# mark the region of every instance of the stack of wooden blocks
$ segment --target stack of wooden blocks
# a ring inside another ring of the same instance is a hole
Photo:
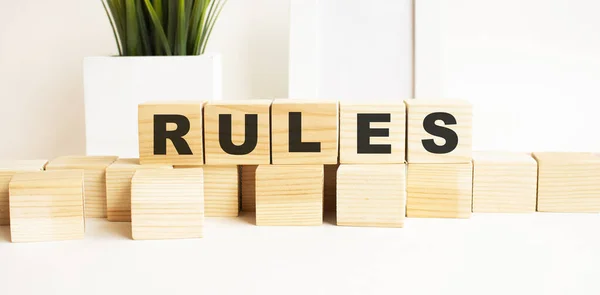
[[[472,148],[472,110],[471,105],[463,101],[443,101],[411,100],[406,102],[407,108],[407,159],[408,163],[407,194],[407,217],[416,217],[468,218],[471,214],[472,188],[472,165],[471,160]],[[441,120],[441,124],[435,123]]]
[[[319,101],[280,99],[207,102],[146,103],[139,105],[139,159],[121,159],[114,156],[68,156],[46,161],[0,161],[0,225],[10,225],[12,242],[82,239],[85,231],[85,218],[106,218],[110,221],[131,222],[133,239],[202,238],[204,217],[237,216],[240,208],[244,211],[256,211],[256,225],[322,225],[324,211],[335,211],[338,225],[361,226],[404,227],[405,217],[469,218],[472,212],[600,212],[600,156],[590,153],[541,153],[471,152],[472,107],[468,102],[455,100],[411,100],[395,103],[342,103],[335,101]]]

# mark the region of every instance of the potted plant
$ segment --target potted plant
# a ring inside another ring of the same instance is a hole
[[[137,108],[138,104],[148,101],[220,100],[222,91],[221,63],[219,54],[205,54],[205,50],[213,29],[227,0],[101,0],[113,31],[119,56],[90,57],[84,58],[84,92],[86,135],[86,151],[87,155],[108,154],[124,157],[138,157]]]

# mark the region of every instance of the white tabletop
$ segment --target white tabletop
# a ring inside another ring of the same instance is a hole
[[[486,294],[600,294],[600,214],[550,214],[537,213],[521,215],[497,214],[476,214],[469,220],[443,219],[408,219],[403,229],[340,227],[332,225],[334,218],[328,218],[322,227],[257,227],[252,215],[244,214],[239,218],[206,218],[205,238],[190,240],[142,241],[130,240],[130,223],[114,223],[98,219],[87,219],[86,240],[59,242],[14,244],[9,242],[9,227],[0,227],[0,294],[145,294],[303,294]]]

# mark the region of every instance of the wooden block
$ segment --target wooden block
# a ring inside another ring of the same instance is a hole
[[[340,103],[340,164],[349,164],[390,163],[405,163],[405,155],[406,119],[405,105],[402,101],[395,103]]]
[[[9,195],[9,183],[14,174],[21,172],[39,171],[44,170],[45,164],[48,162],[45,160],[1,160],[0,163],[0,226],[10,224]]]
[[[256,174],[257,165],[242,165],[241,168],[241,203],[242,211],[247,212],[255,212],[255,200],[256,192],[255,188]]]
[[[407,108],[407,162],[412,163],[463,163],[471,161],[472,145],[472,107],[469,102],[458,100],[435,100],[411,99],[405,101]]]
[[[138,105],[138,122],[140,163],[143,165],[150,164],[177,165],[187,165],[191,166],[203,164],[203,133],[202,110],[204,102],[153,102]]]
[[[324,197],[323,195],[324,202],[323,206],[325,212],[336,212],[336,199],[337,175],[339,164],[334,165],[324,165]]]
[[[204,110],[205,161],[207,165],[245,165],[270,164],[270,112],[271,100],[257,100],[222,101],[210,102],[205,105]]]
[[[127,222],[131,221],[131,181],[134,174],[138,169],[172,169],[172,166],[166,165],[140,165],[139,159],[127,158],[119,158],[106,169],[106,191],[107,213],[107,218],[109,221],[122,222]]]
[[[399,227],[404,226],[406,199],[406,164],[361,164],[357,165],[347,164],[341,164],[338,170],[337,183],[337,225],[356,226]]]
[[[272,164],[338,164],[338,102],[278,99],[273,101],[271,112]]]
[[[234,217],[239,215],[239,182],[238,167],[234,165],[227,165],[223,166],[204,166],[204,187],[205,209],[205,216],[210,217]]]
[[[187,168],[203,168],[204,194],[204,211],[205,217],[234,217],[239,215],[239,194],[238,187],[239,183],[238,174],[238,167],[234,165],[229,165],[217,166],[210,165],[206,166],[175,166],[176,169]]]
[[[105,171],[108,166],[118,159],[114,156],[63,156],[49,161],[46,166],[46,170],[63,170],[80,169],[84,170],[84,181],[85,217],[94,217],[103,218],[107,217],[106,208],[106,175]]]
[[[158,239],[201,238],[203,234],[204,212],[204,205],[203,168],[193,168],[191,169],[142,169],[135,172],[132,181],[131,206],[132,228],[132,237],[137,240]]]
[[[533,154],[538,164],[538,182],[537,211],[544,212],[600,212],[600,157],[590,153],[581,153],[541,152]]]
[[[469,218],[471,214],[472,194],[472,163],[468,163],[416,164],[412,163],[408,163],[407,176],[407,217],[458,218]]]
[[[321,225],[323,220],[323,178],[324,176],[323,165],[259,165],[256,170],[256,225]]]
[[[83,196],[84,186],[84,170],[64,170],[62,171],[43,171],[18,173],[13,176],[9,186],[10,196],[10,208],[11,238],[12,242],[31,242],[64,240],[83,239],[85,230],[84,219],[84,200]]]
[[[473,212],[516,213],[531,212],[535,212],[536,208],[537,172],[537,164],[530,154],[522,153],[500,152],[473,152]]]
[[[241,189],[240,176],[241,172],[238,166],[226,165],[221,166],[211,165],[205,166],[174,166],[178,169],[187,168],[203,168],[204,190],[204,203],[205,217],[234,217],[239,215],[240,207],[240,195]],[[254,211],[254,197],[252,200],[252,211]]]

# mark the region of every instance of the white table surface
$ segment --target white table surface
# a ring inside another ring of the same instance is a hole
[[[130,239],[130,223],[113,223],[100,219],[87,219],[86,240],[42,243],[9,243],[9,227],[0,227],[0,294],[237,294],[345,294],[568,294],[600,294],[600,214],[562,214],[536,213],[521,215],[499,214],[476,214],[469,220],[441,219],[408,219],[403,229],[342,227],[333,226],[334,217],[326,218],[325,225],[316,227],[256,227],[252,214],[244,214],[238,218],[206,218],[204,239],[152,241],[134,241]]]

